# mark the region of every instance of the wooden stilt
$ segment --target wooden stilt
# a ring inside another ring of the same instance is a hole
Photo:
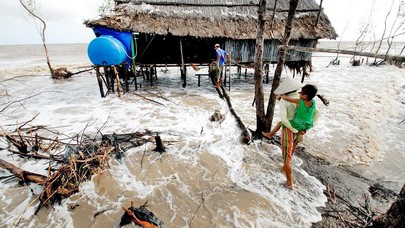
[[[109,67],[105,66],[103,67],[104,71],[105,79],[106,83],[107,91],[106,95],[107,94],[111,92],[111,88],[110,77]]]
[[[101,76],[99,67],[96,67],[96,74],[97,78],[100,91],[100,94],[103,99],[105,96],[103,89],[103,86]]]
[[[122,66],[125,71],[125,79],[124,77],[125,87],[124,94],[129,91],[129,84],[128,79],[129,81],[128,75],[129,77],[128,72],[128,70],[124,65]]]
[[[121,97],[120,83],[119,76],[117,70],[115,66],[112,66],[112,68],[114,72],[117,85],[117,88],[118,96]]]
[[[182,39],[180,39],[180,46],[181,62],[181,79],[183,79],[183,82],[182,87],[185,88],[186,86],[186,68],[184,62],[183,50],[182,45]]]
[[[136,91],[138,88],[137,81],[136,68],[135,61],[136,55],[135,51],[136,45],[135,41],[136,37],[134,33],[132,35],[131,46],[131,50],[132,56],[131,60],[132,64],[131,63],[132,67],[132,70],[134,75],[135,89]]]
[[[114,83],[115,81],[115,70],[113,69],[116,69],[112,66],[111,66],[107,69],[109,69],[110,83],[110,88],[112,93],[115,93]]]
[[[307,71],[307,63],[305,63],[305,64],[302,71],[302,76],[301,83],[304,83],[305,76],[308,74]]]
[[[227,81],[227,67],[226,63],[224,63],[222,69],[222,71],[225,73],[221,73],[221,81],[222,79],[222,74],[223,76],[223,82],[226,89]]]
[[[229,84],[228,86],[229,90],[228,88],[229,92],[231,88],[231,52],[229,52]]]
[[[269,70],[270,72],[269,67],[269,63],[265,64],[266,79],[266,84],[270,83],[269,82]]]

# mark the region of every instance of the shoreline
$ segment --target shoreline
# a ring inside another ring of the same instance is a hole
[[[378,182],[371,177],[363,176],[358,170],[368,170],[371,166],[365,166],[357,170],[354,169],[350,166],[336,166],[321,158],[312,155],[305,151],[305,147],[298,146],[295,155],[303,160],[301,167],[309,174],[317,179],[327,188],[323,191],[328,200],[324,207],[317,208],[322,215],[322,220],[312,224],[312,227],[344,227],[350,224],[357,224],[363,226],[367,225],[358,223],[363,217],[365,221],[386,212],[391,205],[397,198],[403,184],[390,182],[391,181]]]

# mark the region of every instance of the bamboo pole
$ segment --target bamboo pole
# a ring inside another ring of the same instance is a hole
[[[229,51],[229,61],[228,59],[229,65],[229,81],[228,84],[229,82],[228,86],[229,90],[228,88],[229,92],[231,88],[231,54]]]
[[[115,76],[117,83],[117,88],[118,96],[121,97],[120,83],[119,76],[117,70],[115,66],[112,66]]]
[[[321,0],[320,3],[319,8],[319,12],[318,12],[316,20],[314,25],[314,29],[316,29],[317,26],[319,21],[320,14],[322,10],[322,6],[323,0]]]
[[[135,51],[136,45],[135,41],[136,37],[135,34],[132,34],[131,47],[132,58],[131,59],[132,63],[132,67],[134,75],[135,90],[139,89],[138,88],[137,81],[136,76],[137,78],[136,71],[135,60],[137,52],[136,54]]]
[[[182,44],[182,39],[180,39],[180,46],[181,62],[181,78],[183,79],[183,83],[182,87],[185,88],[186,84],[186,68],[184,62],[184,58]]]

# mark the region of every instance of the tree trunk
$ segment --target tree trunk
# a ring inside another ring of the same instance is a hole
[[[284,36],[282,42],[282,46],[279,47],[278,56],[278,60],[276,68],[274,75],[270,97],[268,104],[266,116],[268,127],[264,130],[269,131],[271,127],[274,115],[276,96],[274,93],[275,89],[279,86],[281,75],[285,61],[287,49],[284,45],[288,45],[291,34],[293,20],[298,3],[299,0],[290,0],[290,5],[287,20],[286,22]]]
[[[387,21],[389,17],[389,16],[391,13],[394,2],[394,0],[392,0],[391,6],[389,11],[386,16],[384,22],[384,29],[382,34],[381,39],[377,48],[376,53],[378,53],[382,45],[382,41],[383,42],[387,27]],[[376,59],[373,61],[376,62]]]
[[[0,167],[1,167],[8,170],[15,176],[19,178],[26,183],[31,182],[38,183],[36,184],[44,185],[45,181],[46,181],[47,177],[42,175],[26,171],[18,167],[11,163],[9,163],[5,161],[2,159],[0,159]]]
[[[257,122],[256,129],[256,133],[259,134],[265,129],[268,124],[266,122],[264,106],[264,102],[263,81],[262,77],[263,73],[262,71],[263,61],[263,56],[264,38],[263,33],[264,35],[265,22],[266,8],[267,0],[261,0],[259,4],[258,19],[257,33],[255,51],[255,69],[254,73],[255,87],[256,114]]]
[[[54,75],[54,69],[52,68],[49,56],[48,51],[46,44],[46,37],[45,35],[46,25],[47,27],[46,22],[35,13],[35,9],[31,2],[25,2],[21,0],[20,1],[21,5],[23,6],[25,10],[27,10],[30,15],[37,19],[41,22],[43,26],[41,31],[39,31],[44,48],[46,56],[48,68],[49,68],[52,78]]]

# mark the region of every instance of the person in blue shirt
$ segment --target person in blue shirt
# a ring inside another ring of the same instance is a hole
[[[228,60],[230,59],[230,54],[226,51],[222,49],[221,49],[219,44],[215,44],[216,56],[216,60],[214,61],[218,64],[220,75],[221,80],[222,82],[223,66],[225,61],[225,57],[227,61]]]

